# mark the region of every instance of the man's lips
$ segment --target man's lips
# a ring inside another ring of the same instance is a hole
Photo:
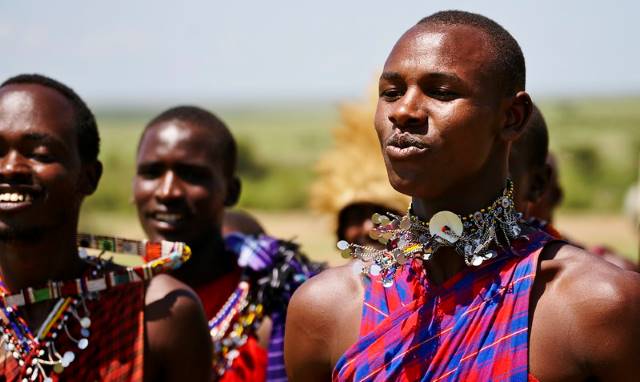
[[[385,146],[385,152],[390,158],[398,160],[409,159],[414,156],[424,154],[429,148],[419,139],[411,135],[405,134],[395,134],[388,139]]]
[[[182,212],[151,212],[147,214],[147,218],[152,220],[161,226],[172,227],[180,224],[186,220],[186,214]]]
[[[41,193],[32,189],[0,187],[0,211],[7,212],[17,211],[27,207],[31,206],[33,202]]]

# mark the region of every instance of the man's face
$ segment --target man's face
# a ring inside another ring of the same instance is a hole
[[[148,237],[153,240],[183,241],[191,244],[210,237],[220,229],[228,190],[228,180],[224,174],[221,160],[215,151],[218,144],[206,129],[185,122],[173,120],[160,123],[149,128],[142,139],[137,156],[137,171],[134,181],[134,196],[137,207],[139,219]]]
[[[395,45],[385,64],[379,83],[379,97],[375,119],[375,126],[381,145],[390,181],[393,187],[402,193],[417,197],[431,198],[443,196],[444,191],[450,189],[472,174],[477,173],[491,155],[503,119],[499,106],[502,99],[499,88],[490,69],[491,55],[485,35],[476,29],[464,26],[452,26],[434,27],[416,26],[405,33]]]
[[[65,98],[54,90],[38,85],[8,85],[0,90],[0,237],[8,238],[43,232],[53,227],[76,222],[80,205],[83,198],[89,192],[83,188],[81,180],[85,169],[80,160],[72,106]]]

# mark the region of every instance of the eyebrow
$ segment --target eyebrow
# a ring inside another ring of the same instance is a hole
[[[42,133],[27,133],[23,138],[24,140],[36,143],[51,144],[66,146],[62,141],[50,135]]]
[[[446,80],[459,82],[462,81],[460,77],[453,73],[441,72],[434,72],[432,73],[428,73],[425,77],[430,79],[441,80]],[[397,72],[382,72],[380,79],[391,81],[397,81],[402,80],[402,75]]]
[[[383,72],[381,75],[380,79],[391,81],[397,81],[402,79],[402,76],[397,72]]]

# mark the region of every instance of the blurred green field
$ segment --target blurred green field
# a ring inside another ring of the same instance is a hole
[[[565,192],[563,214],[590,214],[619,215],[626,190],[638,178],[638,162],[640,158],[640,98],[613,98],[609,99],[542,100],[539,104],[550,128],[552,150],[558,154],[562,182]],[[300,211],[306,208],[308,187],[314,176],[314,163],[323,152],[331,146],[331,129],[339,123],[337,105],[326,104],[278,105],[256,107],[218,108],[211,106],[227,123],[238,140],[240,149],[240,172],[244,183],[240,206],[281,217],[282,211]],[[104,233],[122,233],[122,228],[130,229],[135,221],[134,207],[130,202],[131,181],[133,174],[135,149],[143,125],[160,110],[98,110],[97,115],[102,138],[101,159],[104,163],[105,173],[97,193],[86,201],[81,220],[81,229]],[[631,256],[638,244],[625,242],[618,247]],[[123,227],[112,226],[126,222]],[[325,244],[330,239],[321,239]]]

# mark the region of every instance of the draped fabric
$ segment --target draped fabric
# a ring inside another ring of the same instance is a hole
[[[295,244],[263,235],[257,237],[238,234],[234,233],[225,237],[225,247],[237,256],[238,269],[212,283],[195,289],[203,303],[208,319],[213,318],[236,287],[241,277],[250,282],[250,298],[259,298],[258,302],[264,306],[265,315],[270,319],[272,327],[267,350],[260,346],[255,335],[250,335],[246,343],[238,349],[239,355],[233,362],[231,366],[219,380],[224,382],[237,381],[253,381],[286,382],[287,378],[284,363],[284,331],[287,305],[293,293],[301,284],[318,271],[317,265],[308,261],[306,257],[299,253]]]
[[[338,361],[333,373],[333,381],[531,381],[528,371],[528,320],[529,296],[536,272],[538,255],[551,237],[542,231],[530,228],[526,236],[515,241],[508,251],[501,250],[496,259],[478,268],[466,268],[441,285],[430,283],[420,262],[416,260],[402,267],[392,288],[385,288],[376,280],[364,279],[365,293],[360,338]]]
[[[55,347],[62,353],[69,350],[75,352],[76,358],[60,375],[52,371],[49,374],[53,381],[84,381],[133,382],[143,381],[144,361],[144,294],[145,288],[142,281],[119,286],[100,293],[100,298],[86,301],[91,320],[89,346],[84,350],[79,350],[76,344],[61,333]],[[0,380],[9,382],[22,381],[25,369],[20,367],[12,357],[5,353],[0,361]],[[73,334],[79,332],[79,325],[71,318],[69,331]]]

